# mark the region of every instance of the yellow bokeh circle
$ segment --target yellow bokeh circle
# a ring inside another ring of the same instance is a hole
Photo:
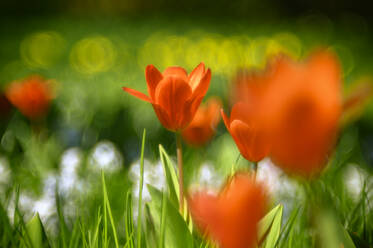
[[[116,58],[117,54],[116,50],[112,42],[108,39],[102,36],[92,37],[83,39],[77,42],[74,46],[70,54],[70,62],[72,67],[77,71],[84,74],[93,74],[107,71],[112,68],[115,63]]]

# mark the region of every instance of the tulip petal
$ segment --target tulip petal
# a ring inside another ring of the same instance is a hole
[[[152,105],[157,116],[162,125],[167,129],[172,130],[172,131],[175,130],[174,126],[170,117],[168,114],[160,105],[156,104],[152,104]]]
[[[219,215],[217,208],[218,198],[217,196],[207,193],[199,192],[194,194],[189,198],[188,205],[192,215],[194,221],[198,227],[201,231],[206,233],[216,226],[217,219]]]
[[[146,68],[145,72],[146,82],[147,80],[148,91],[151,99],[154,99],[155,91],[156,88],[158,84],[163,78],[162,74],[158,70],[155,66],[151,65],[148,65]]]
[[[269,152],[268,140],[264,138],[254,129],[241,120],[232,120],[230,127],[230,132],[236,144],[239,149],[241,154],[248,160],[253,162],[257,162],[263,159]]]
[[[203,97],[199,97],[201,98],[196,98],[194,99],[192,98],[185,102],[185,105],[184,105],[182,118],[180,120],[179,125],[182,126],[182,129],[186,127],[193,119],[202,101]]]
[[[217,98],[211,98],[208,100],[208,104],[206,108],[206,114],[208,117],[212,126],[216,126],[219,123],[220,119],[220,113],[219,113],[222,106],[222,102]]]
[[[253,118],[255,118],[255,116],[253,116],[255,111],[249,104],[241,102],[237,102],[232,108],[230,119],[230,123],[231,122],[235,120],[240,120],[246,123],[246,124],[253,123]]]
[[[195,87],[194,85],[193,96],[194,97],[203,97],[206,93],[209,87],[211,79],[211,71],[209,68],[203,75],[201,79]]]
[[[205,66],[203,62],[201,62],[189,75],[188,77],[190,86],[191,86],[192,90],[194,90],[201,80],[205,72]]]
[[[168,76],[173,76],[180,77],[187,82],[188,80],[188,78],[186,70],[184,68],[176,66],[173,66],[166,68],[163,73],[164,78],[165,77]]]
[[[192,94],[191,89],[187,82],[186,82],[179,77],[172,76],[168,76],[163,79],[159,84],[156,89],[155,96],[156,103],[158,104],[167,112],[173,127],[177,127],[177,126],[183,124],[179,122],[184,118],[184,113],[185,109],[184,106]]]
[[[225,125],[228,130],[229,132],[230,130],[230,122],[229,117],[225,114],[223,109],[221,109],[221,115],[223,119]]]
[[[133,89],[125,87],[122,87],[123,90],[132,95],[142,100],[147,102],[152,103],[152,101],[148,96],[143,93]]]

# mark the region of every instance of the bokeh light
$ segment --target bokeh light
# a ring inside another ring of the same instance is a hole
[[[86,38],[79,41],[75,44],[70,54],[70,62],[72,67],[77,71],[84,74],[93,74],[107,71],[112,68],[115,62],[117,55],[116,49],[113,44],[108,38],[101,36],[94,36],[96,37]]]
[[[44,32],[40,32],[34,33],[26,37],[21,43],[20,47],[20,51],[22,59],[27,65],[31,67],[42,68],[47,68],[57,63],[65,51],[66,42],[62,36],[58,33],[54,31],[48,31]]]

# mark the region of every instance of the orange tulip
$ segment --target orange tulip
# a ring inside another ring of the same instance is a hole
[[[260,219],[264,216],[267,203],[267,197],[264,188],[259,184],[255,182],[255,178],[249,174],[239,173],[229,180],[219,194],[215,195],[205,192],[194,193],[189,199],[189,206],[194,222],[200,230],[210,238],[215,241],[223,248],[248,248],[255,247],[257,240],[257,226]]]
[[[223,111],[221,112],[223,117],[224,122],[227,128],[234,140],[242,156],[246,159],[253,162],[258,162],[268,155],[270,150],[270,139],[261,125],[260,112],[261,103],[263,95],[266,91],[269,80],[276,65],[276,63],[269,63],[265,71],[261,72],[257,71],[240,71],[232,81],[231,96],[230,98],[233,105],[230,118],[225,115]]]
[[[222,109],[221,112],[225,125],[228,130],[233,138],[242,156],[246,159],[253,162],[257,162],[261,160],[269,154],[270,148],[270,141],[268,136],[261,126],[258,117],[259,116],[257,107],[255,104],[251,104],[243,102],[239,102],[234,105],[232,109],[230,118],[226,116]]]
[[[230,97],[231,104],[233,105],[238,102],[245,101],[243,102],[248,102],[252,104],[258,105],[261,97],[264,92],[266,87],[272,71],[275,64],[270,63],[264,71],[256,71],[240,70],[237,74],[233,79],[231,84]]]
[[[45,115],[48,109],[50,101],[54,97],[48,81],[41,77],[37,75],[33,75],[28,77],[21,81],[17,81],[10,84],[7,88],[5,93],[10,102],[19,110],[22,114],[31,119],[37,119]]]
[[[182,132],[182,136],[185,141],[189,144],[193,146],[198,146],[203,145],[210,140],[215,133],[215,129],[220,120],[220,115],[219,111],[222,105],[221,101],[216,98],[210,98],[205,105],[201,105],[198,109],[191,123]]]
[[[123,87],[123,90],[140,99],[151,103],[159,120],[165,128],[174,131],[179,131],[185,128],[192,120],[202,100],[208,89],[211,78],[211,73],[210,69],[205,70],[205,65],[201,63],[188,75],[186,71],[180,67],[169,67],[161,74],[152,64],[146,67],[145,75],[148,88],[149,96],[135,90],[129,88]]]
[[[320,172],[325,165],[334,145],[342,110],[341,79],[340,67],[336,58],[330,51],[319,51],[311,56],[306,63],[296,63],[284,58],[278,61],[276,68],[272,75],[265,93],[262,99],[261,114],[263,118],[261,124],[270,133],[272,146],[270,155],[273,161],[287,172],[306,177],[310,177]]]

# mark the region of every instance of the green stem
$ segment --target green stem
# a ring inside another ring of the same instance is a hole
[[[140,166],[140,177],[139,194],[138,211],[137,230],[137,247],[140,248],[141,248],[141,221],[142,213],[142,195],[143,191],[144,171],[144,149],[145,145],[146,129],[144,129],[143,133],[141,149]]]
[[[183,215],[184,207],[184,193],[183,174],[183,167],[182,152],[182,148],[181,137],[180,133],[175,133],[176,137],[177,158],[178,167],[179,183],[179,206],[181,214]]]

